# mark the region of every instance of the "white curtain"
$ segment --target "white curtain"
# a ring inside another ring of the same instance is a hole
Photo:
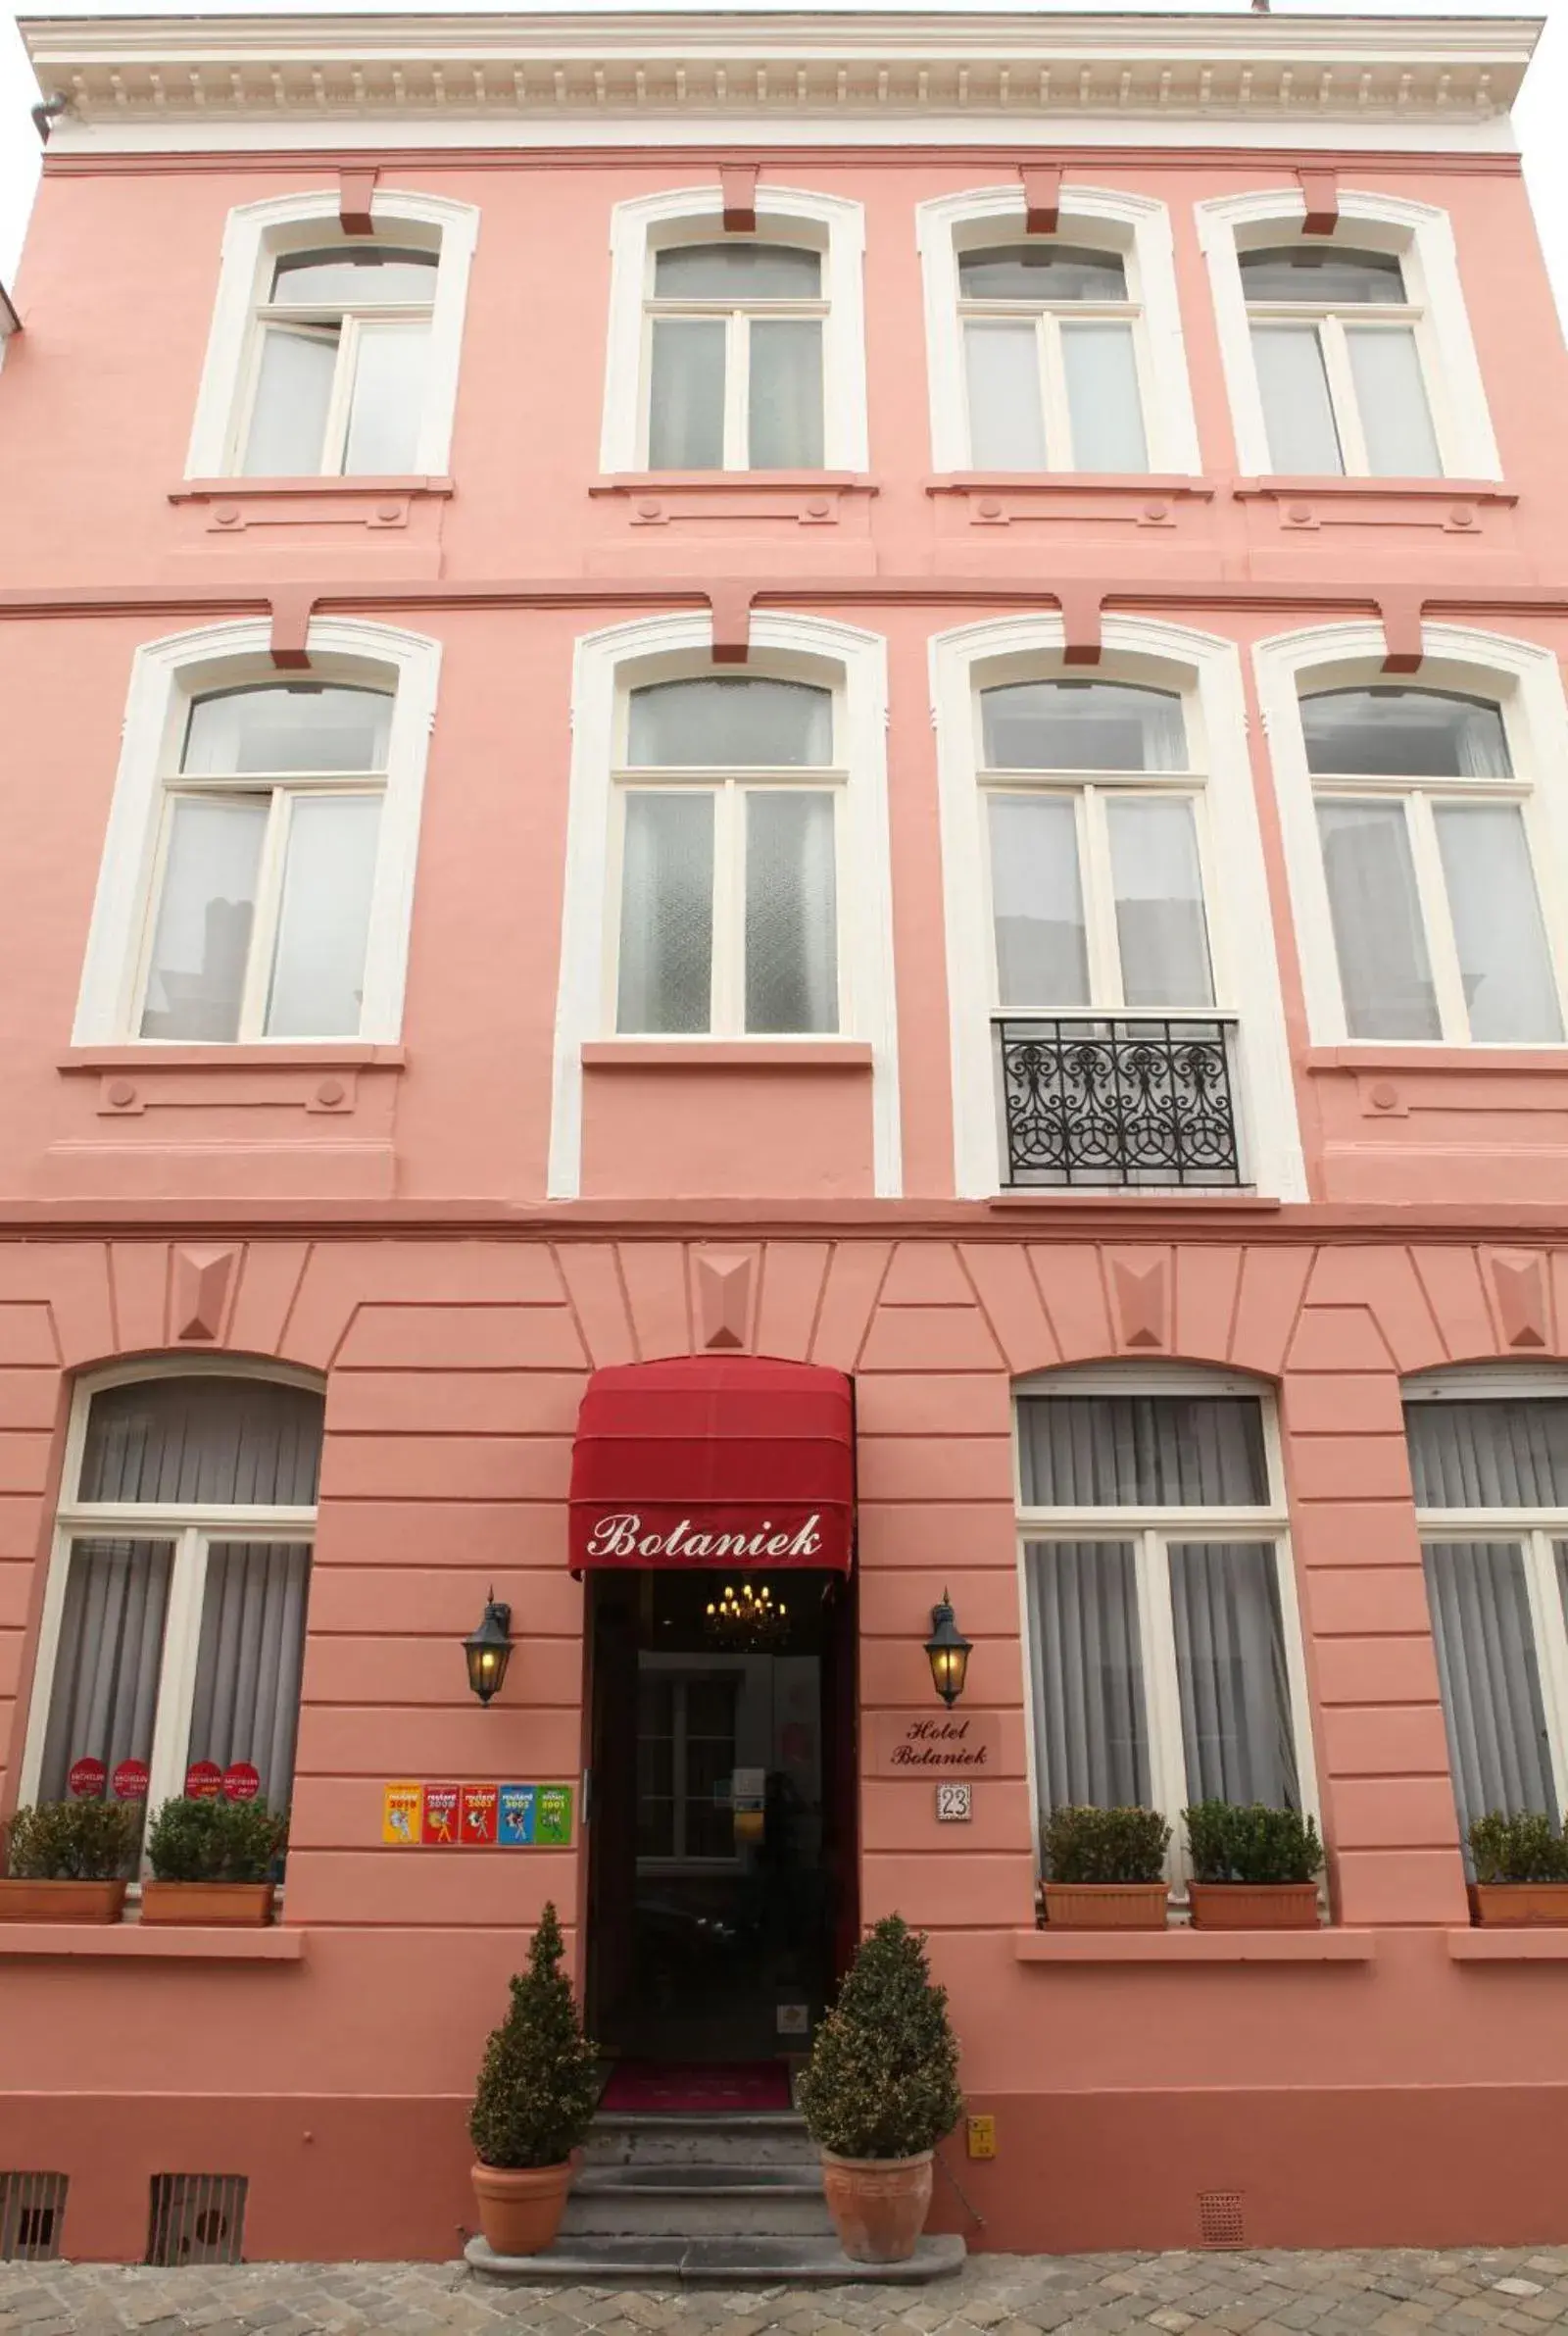
[[[1442,1034],[1403,803],[1320,800],[1316,810],[1348,1034],[1354,1039],[1430,1040]]]
[[[184,1507],[238,1504],[276,1507],[311,1507],[317,1499],[323,1398],[314,1390],[253,1378],[191,1375],[154,1378],[101,1391],[91,1400],[78,1495],[83,1502],[161,1502]]]
[[[1026,1397],[1017,1404],[1023,1505],[1083,1509],[1091,1507],[1260,1506],[1269,1498],[1260,1403],[1252,1397],[1142,1396]]]
[[[1493,1811],[1557,1814],[1544,1707],[1521,1548],[1509,1543],[1438,1543],[1423,1553],[1461,1838],[1475,1817]]]
[[[664,319],[656,320],[653,327],[650,397],[649,463],[651,470],[719,469],[723,464],[726,325],[722,319]]]
[[[1213,996],[1200,866],[1191,799],[1111,795],[1106,808],[1124,1003],[1130,1009],[1154,1010],[1211,1005]]]
[[[1061,679],[998,685],[980,692],[986,768],[1061,772],[1177,770],[1188,768],[1182,702],[1177,694],[1132,684]]]
[[[1076,798],[1072,795],[994,793],[988,802],[993,912],[1000,1002],[1004,1009],[1058,1009],[1087,1006],[1090,996],[1086,925],[1078,849]]]
[[[307,1546],[261,1542],[215,1543],[210,1547],[187,1762],[211,1761],[223,1770],[234,1763],[249,1763],[260,1772],[260,1793],[275,1809],[287,1807],[293,1778],[311,1553]]]
[[[150,1761],[173,1551],[171,1540],[139,1541],[122,1538],[83,1538],[72,1545],[37,1797],[41,1803],[67,1799],[70,1769],[78,1759],[97,1759],[111,1779],[117,1764],[128,1759]]]
[[[1474,1401],[1419,1401],[1406,1404],[1404,1414],[1416,1507],[1421,1510],[1568,1508],[1568,1398],[1510,1398]]]
[[[1037,472],[1048,468],[1040,369],[1039,333],[1035,321],[970,320],[963,328],[971,464],[981,471]]]
[[[752,319],[749,329],[749,457],[753,470],[821,469],[823,461],[823,328],[819,319]]]
[[[1335,475],[1343,473],[1344,463],[1318,330],[1310,324],[1253,323],[1251,338],[1272,469],[1285,474]]]
[[[1063,323],[1060,336],[1072,439],[1073,469],[1090,473],[1137,472],[1148,470],[1148,455],[1132,325],[1124,321]]]
[[[1520,805],[1439,801],[1432,806],[1465,997],[1470,1038],[1475,1042],[1551,1043],[1562,1039],[1561,1015]]]
[[[1370,472],[1381,476],[1431,477],[1441,474],[1442,466],[1414,332],[1410,327],[1347,326],[1346,338]]]
[[[1278,1808],[1300,1806],[1276,1560],[1272,1544],[1175,1544],[1169,1552],[1181,1712],[1189,1799],[1220,1798],[1240,1805],[1259,1801]]]
[[[1043,1811],[1061,1805],[1147,1805],[1152,1791],[1133,1544],[1122,1542],[1037,1542],[1027,1545],[1039,1785]]]

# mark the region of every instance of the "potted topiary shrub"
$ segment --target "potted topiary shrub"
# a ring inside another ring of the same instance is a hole
[[[1545,1814],[1491,1812],[1474,1820],[1467,1831],[1477,1879],[1469,1893],[1473,1918],[1483,1925],[1568,1925],[1568,1839]]]
[[[798,2103],[822,2156],[825,2199],[844,2253],[854,2261],[874,2263],[907,2261],[913,2254],[930,2205],[934,2147],[955,2126],[964,2104],[957,2077],[958,2050],[947,2013],[947,1990],[931,1980],[925,1939],[895,1914],[881,1918],[859,1946],[834,2007],[818,2026],[808,2065],[798,2080]]]
[[[1188,1899],[1194,1927],[1262,1929],[1316,1927],[1320,1921],[1316,1879],[1324,1858],[1313,1817],[1263,1804],[1236,1805],[1210,1798],[1184,1811],[1193,1867]]]
[[[600,2090],[597,2048],[584,2038],[569,1980],[561,1967],[564,1946],[556,1908],[547,1902],[531,1942],[527,1971],[512,1978],[508,2015],[488,2039],[468,2127],[478,2161],[471,2170],[483,2237],[495,2256],[531,2256],[549,2245],[557,2235],[574,2168],[574,2156],[592,2124]]]
[[[1048,1925],[1081,1929],[1164,1928],[1169,1895],[1163,1867],[1171,1829],[1158,1813],[1142,1807],[1101,1808],[1069,1805],[1053,1810],[1042,1828],[1045,1914]]]
[[[287,1842],[287,1814],[271,1812],[265,1800],[242,1801],[180,1798],[168,1800],[153,1817],[146,1850],[152,1873],[142,1888],[141,1918],[145,1923],[260,1926],[271,1920],[275,1892],[274,1869]]]
[[[129,1869],[140,1838],[142,1811],[138,1804],[83,1799],[17,1809],[6,1829],[7,1879],[0,1880],[0,1920],[50,1923],[113,1923],[122,1914]]]

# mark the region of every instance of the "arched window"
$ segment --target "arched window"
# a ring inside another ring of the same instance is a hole
[[[24,1798],[47,1801],[91,1794],[158,1804],[190,1790],[225,1790],[287,1808],[292,1785],[322,1425],[320,1391],[298,1380],[212,1369],[116,1377],[79,1394],[74,1411],[53,1564],[46,1597],[23,1782]]]

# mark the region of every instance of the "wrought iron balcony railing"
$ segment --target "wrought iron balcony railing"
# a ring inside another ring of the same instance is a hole
[[[1007,1185],[1107,1188],[1234,1187],[1242,1183],[1230,1056],[1233,1022],[1221,1019],[1084,1016],[1002,1018],[996,1022]]]

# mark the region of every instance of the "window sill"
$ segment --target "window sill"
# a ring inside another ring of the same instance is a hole
[[[1135,1188],[1039,1187],[1002,1191],[988,1198],[986,1207],[1005,1212],[1067,1208],[1146,1210],[1153,1206],[1161,1210],[1241,1212],[1253,1215],[1279,1213],[1283,1203],[1242,1187],[1216,1187],[1208,1189],[1141,1187]]]
[[[1428,1044],[1352,1044],[1307,1048],[1301,1060],[1308,1071],[1350,1070],[1369,1074],[1432,1070],[1509,1075],[1525,1072],[1568,1072],[1568,1042],[1556,1047],[1526,1045],[1511,1048],[1497,1045],[1458,1046],[1436,1042]]]
[[[405,1048],[355,1041],[293,1042],[289,1041],[207,1045],[144,1041],[123,1045],[70,1047],[55,1059],[61,1074],[93,1074],[107,1071],[165,1069],[403,1069],[407,1065]]]
[[[1482,1927],[1447,1930],[1446,1938],[1449,1959],[1460,1963],[1568,1962],[1568,1927]]]
[[[781,1038],[738,1041],[694,1039],[585,1041],[580,1055],[584,1069],[603,1070],[663,1071],[763,1069],[773,1070],[870,1071],[873,1059],[871,1044],[864,1041]]]
[[[1171,1964],[1263,1963],[1370,1963],[1378,1958],[1377,1936],[1372,1931],[1330,1927],[1296,1931],[1211,1931],[1173,1927],[1162,1930],[1134,1931],[1013,1930],[1014,1958],[1022,1963],[1099,1964],[1134,1963]]]
[[[132,1960],[299,1963],[305,1960],[307,1933],[303,1928],[272,1926],[252,1929],[143,1924],[137,1921],[115,1924],[0,1924],[0,1958],[62,1961]]]
[[[833,471],[731,471],[715,470],[651,472],[606,474],[589,482],[590,497],[652,496],[733,490],[749,493],[767,491],[783,494],[854,492],[874,495],[880,491],[877,479],[871,474]]]
[[[1474,502],[1512,507],[1519,502],[1518,494],[1496,481],[1445,477],[1377,477],[1283,474],[1253,477],[1237,477],[1230,488],[1236,501],[1321,497],[1345,500],[1387,498]]]
[[[187,479],[167,495],[172,505],[209,503],[215,501],[252,502],[278,497],[397,497],[416,496],[446,498],[456,495],[455,481],[449,476],[425,475],[331,475]]]
[[[1048,497],[1092,494],[1140,498],[1172,498],[1212,501],[1217,490],[1211,483],[1191,474],[1136,473],[957,472],[928,476],[923,484],[927,496],[959,495],[1027,494]]]

